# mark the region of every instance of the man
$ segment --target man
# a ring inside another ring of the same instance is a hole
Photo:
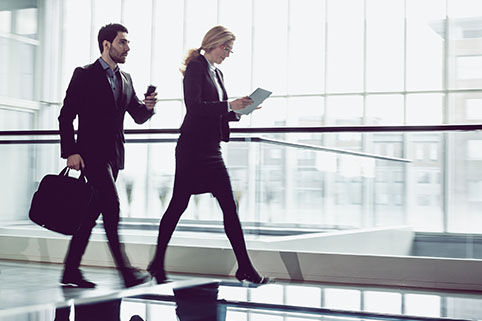
[[[60,112],[59,121],[61,140],[61,157],[67,159],[67,165],[70,169],[83,170],[94,191],[94,199],[89,206],[89,210],[82,224],[72,237],[64,263],[64,270],[61,283],[65,285],[73,285],[84,288],[94,288],[96,284],[86,280],[79,269],[80,263],[96,220],[101,213],[110,249],[117,267],[127,288],[147,281],[147,275],[131,267],[118,236],[119,211],[120,205],[115,183],[119,170],[124,169],[124,142],[123,123],[126,110],[132,116],[136,123],[145,123],[154,113],[157,92],[145,97],[144,103],[139,100],[134,90],[131,77],[128,73],[119,70],[118,64],[125,63],[130,48],[126,28],[119,24],[109,24],[99,30],[98,41],[101,57],[88,66],[76,68],[66,93],[63,106]],[[73,121],[78,116],[78,129],[77,140],[74,139]]]

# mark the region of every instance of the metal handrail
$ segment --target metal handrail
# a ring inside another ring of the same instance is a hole
[[[262,137],[233,137],[230,141],[247,142],[254,142],[265,143],[289,147],[305,149],[316,151],[332,152],[334,153],[376,159],[400,162],[412,162],[408,159],[365,153],[335,148],[319,146],[307,144],[296,143],[268,138]],[[60,139],[19,139],[15,140],[0,140],[0,145],[7,145],[14,144],[12,145],[47,144],[56,144],[60,143]],[[126,139],[126,143],[172,143],[177,142],[177,138],[140,138],[136,139]]]
[[[305,144],[295,143],[279,140],[268,138],[260,137],[256,137],[259,142],[261,142],[291,147],[306,149],[317,151],[333,152],[339,154],[344,154],[354,156],[364,157],[376,159],[393,161],[402,162],[411,162],[410,159],[399,158],[395,157],[391,157],[380,155],[365,153],[346,150],[335,148]]]
[[[482,124],[447,124],[445,125],[393,125],[389,126],[367,125],[341,126],[296,127],[263,127],[241,128],[231,128],[231,133],[323,133],[346,132],[416,132],[439,131],[469,131],[482,130]],[[4,131],[0,131],[0,136],[28,136],[59,135],[59,130],[8,130]],[[128,129],[124,130],[125,134],[179,134],[179,128],[160,128],[156,129]]]
[[[381,126],[370,125],[348,126],[299,127],[265,127],[243,128],[232,128],[230,132],[235,133],[255,134],[260,133],[325,133],[358,132],[362,133],[375,132],[410,132],[471,131],[482,130],[482,124],[449,124],[447,125],[403,125]],[[288,147],[300,148],[362,157],[401,162],[412,162],[408,159],[365,153],[335,148],[305,144],[296,143],[264,137],[233,137],[231,141],[252,141],[280,145]],[[7,131],[0,131],[0,136],[50,136],[59,135],[59,130],[11,130]],[[127,129],[124,131],[126,135],[153,134],[179,134],[179,129],[175,128],[167,128],[163,129]],[[52,144],[59,143],[59,139],[17,139],[15,140],[0,140],[0,145],[9,144]],[[127,139],[126,142],[131,143],[143,143],[176,142],[178,138],[142,138],[140,139]]]

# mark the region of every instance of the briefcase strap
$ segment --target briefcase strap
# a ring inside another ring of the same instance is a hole
[[[70,169],[67,165],[59,174],[59,176],[69,176]],[[83,180],[84,182],[88,182],[88,180],[83,170],[81,170],[81,173],[79,177],[78,178],[79,180]]]

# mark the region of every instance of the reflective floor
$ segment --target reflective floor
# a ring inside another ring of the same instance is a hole
[[[85,289],[63,288],[58,283],[62,269],[62,265],[6,261],[0,261],[0,320],[30,321],[35,320],[90,320],[140,321],[145,320],[205,320],[264,321],[277,320],[282,321],[321,320],[441,320],[482,320],[482,294],[472,293],[435,292],[407,289],[353,287],[317,284],[279,282],[258,287],[244,287],[233,279],[208,278],[190,275],[170,275],[173,281],[163,285],[149,284],[130,289],[123,289],[119,277],[114,269],[102,268],[83,268],[85,276],[99,285],[96,289]]]

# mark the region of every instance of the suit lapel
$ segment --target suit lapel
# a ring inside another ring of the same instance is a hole
[[[128,105],[127,104],[128,97],[130,97],[130,86],[128,86],[128,80],[124,72],[120,71],[121,81],[121,92],[119,97],[118,106],[122,106],[121,107]]]
[[[99,90],[107,95],[110,102],[109,105],[116,109],[117,107],[115,99],[114,94],[108,80],[104,70],[102,66],[99,61],[96,61],[96,71],[97,77],[99,81]]]
[[[207,75],[208,79],[210,79],[212,86],[212,87],[216,93],[216,96],[219,96],[216,83],[216,79],[213,78],[216,77],[221,87],[223,94],[223,100],[227,100],[227,93],[225,89],[222,76],[220,72],[216,67],[215,71],[215,75],[216,76],[212,75],[210,68],[209,63],[206,58],[202,55],[199,56],[199,57],[205,66],[205,71]]]
[[[227,93],[224,84],[223,78],[221,72],[216,68],[215,70],[216,76],[221,87],[223,94],[223,100],[227,100]]]

